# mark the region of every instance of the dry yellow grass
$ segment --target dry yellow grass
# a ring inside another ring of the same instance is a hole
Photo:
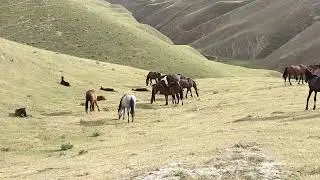
[[[248,71],[251,77],[197,79],[201,96],[187,99],[184,106],[164,105],[163,97],[157,96],[157,103],[149,105],[150,93],[135,93],[138,100],[136,119],[133,124],[118,120],[116,111],[119,99],[123,93],[128,92],[134,86],[144,86],[145,71],[122,66],[86,60],[27,47],[2,40],[0,55],[1,63],[1,86],[0,153],[0,179],[127,179],[176,162],[187,164],[200,165],[213,158],[219,157],[224,150],[240,143],[245,144],[255,142],[265,155],[283,164],[284,168],[296,174],[299,169],[304,179],[319,178],[320,142],[320,129],[318,121],[319,110],[306,112],[304,110],[307,86],[283,87],[283,79],[263,76],[265,72]],[[98,94],[106,96],[107,100],[98,102],[103,112],[96,112],[86,115],[82,105],[85,90],[92,88],[98,89],[100,85],[115,88],[119,92],[113,93],[98,91]],[[24,105],[32,117],[24,119],[7,117],[13,110]],[[63,87],[58,84],[61,74],[71,83],[71,87]],[[73,148],[66,151],[59,151],[61,143],[73,143]]]

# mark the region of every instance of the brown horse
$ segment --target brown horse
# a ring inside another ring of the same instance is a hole
[[[164,105],[168,105],[168,96],[171,95],[172,95],[172,103],[179,104],[179,98],[181,101],[183,106],[183,90],[179,85],[178,83],[172,84],[169,87],[164,84],[163,81],[161,81],[156,84],[154,84],[152,88],[151,105],[154,101],[155,103],[155,94],[160,91],[160,95],[161,94],[165,95],[166,104]]]
[[[95,90],[91,89],[93,90],[88,90],[86,93],[85,111],[88,113],[89,102],[90,100],[90,111],[94,111],[94,106],[96,105],[99,112],[100,112],[99,105],[98,107],[97,100],[97,96]]]
[[[181,87],[181,88],[185,89],[186,87],[187,91],[186,93],[186,97],[187,99],[187,95],[190,90],[191,96],[192,97],[193,97],[191,88],[193,87],[196,93],[197,97],[199,97],[197,86],[196,82],[192,79],[190,78],[186,78],[188,79],[180,79],[179,83]]]
[[[282,78],[283,77],[285,81],[285,86],[286,84],[286,80],[287,76],[290,84],[291,85],[292,85],[290,80],[292,76],[293,76],[297,81],[299,76],[300,77],[298,83],[299,85],[301,80],[302,80],[302,85],[303,83],[303,77],[307,68],[305,65],[301,64],[298,65],[293,65],[286,67],[283,73],[283,74]]]
[[[152,84],[152,80],[155,80],[157,84],[160,80],[161,78],[161,73],[157,72],[154,72],[150,71],[147,76],[146,79],[146,86],[149,86],[147,85]]]
[[[64,80],[64,76],[61,76],[61,80],[60,84],[66,86],[70,86],[70,83]]]

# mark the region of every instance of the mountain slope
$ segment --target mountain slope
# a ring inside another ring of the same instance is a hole
[[[229,76],[245,74],[247,70],[226,65],[219,63],[213,63],[209,62],[199,53],[193,49],[187,46],[177,46],[172,44],[171,40],[154,29],[149,26],[138,23],[124,7],[97,0],[80,1],[76,0],[69,0],[65,1],[59,0],[52,1],[34,0],[23,1],[13,0],[5,0],[0,2],[0,25],[1,23],[0,37],[34,46],[40,48],[80,57],[115,63],[148,70],[156,70],[165,73],[182,73],[188,76],[195,77],[214,77]]]
[[[119,3],[128,8],[139,21],[149,24],[156,28],[169,37],[177,44],[188,44],[200,51],[203,55],[243,59],[250,59],[257,60],[252,63],[269,68],[278,69],[280,56],[272,55],[275,51],[282,51],[281,47],[319,21],[320,13],[320,3],[316,0],[283,0],[279,1],[261,0],[248,0],[238,1],[226,0],[222,1],[218,0],[203,0],[197,1],[185,0],[177,1],[173,0],[141,1],[135,0],[131,1],[125,0],[109,0],[113,3]],[[313,51],[313,54],[302,53],[292,57],[287,63],[313,63],[315,57],[320,57],[320,52]],[[308,39],[307,44],[313,49],[318,48],[314,40]],[[320,37],[320,31],[314,34],[314,37]],[[269,62],[269,56],[277,59]],[[299,56],[303,56],[305,60],[301,60]],[[302,44],[298,48],[304,48]]]

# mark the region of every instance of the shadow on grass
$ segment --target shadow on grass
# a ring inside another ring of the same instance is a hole
[[[46,113],[41,114],[41,115],[48,116],[62,116],[71,115],[74,113],[71,111],[60,111],[60,112]]]
[[[271,116],[267,117],[254,117],[250,115],[247,116],[233,121],[232,122],[232,123],[236,123],[250,121],[269,121],[283,119],[290,118],[290,116],[286,115]]]
[[[108,118],[102,118],[104,119],[100,119],[91,121],[80,120],[79,125],[87,127],[93,126],[97,126],[112,125],[116,125],[120,124],[127,123],[127,119],[123,120],[122,119],[120,120],[116,118],[106,119]]]

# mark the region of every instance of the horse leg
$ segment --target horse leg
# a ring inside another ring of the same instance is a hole
[[[188,87],[187,89],[185,98],[187,99],[187,95],[189,91]]]
[[[291,79],[290,75],[288,76],[289,84],[292,85],[291,81],[289,80]]]
[[[129,113],[129,109],[127,109],[128,122],[129,124],[129,120],[130,114]]]
[[[99,112],[100,112],[99,105],[98,107],[97,100],[95,100],[95,105],[96,105]]]
[[[91,111],[94,111],[95,107],[94,109],[94,101],[92,99],[91,104]]]
[[[314,105],[313,110],[317,109],[316,108],[316,100],[317,92],[315,90],[314,97]]]
[[[196,93],[197,97],[199,97],[198,90],[195,86],[194,89]]]
[[[190,86],[190,91],[191,97],[193,97],[192,92],[192,90]]]
[[[308,110],[308,107],[309,99],[312,93],[312,91],[313,90],[309,89],[309,93],[307,98],[307,102],[305,110]]]
[[[285,77],[284,80],[285,80],[285,84],[284,84],[286,87],[286,81],[287,77]]]
[[[172,104],[175,104],[176,99],[174,94],[173,96],[172,94]]]
[[[134,109],[131,109],[132,123],[134,120],[135,113]]]
[[[165,95],[166,104],[164,105],[168,105],[168,95]]]

